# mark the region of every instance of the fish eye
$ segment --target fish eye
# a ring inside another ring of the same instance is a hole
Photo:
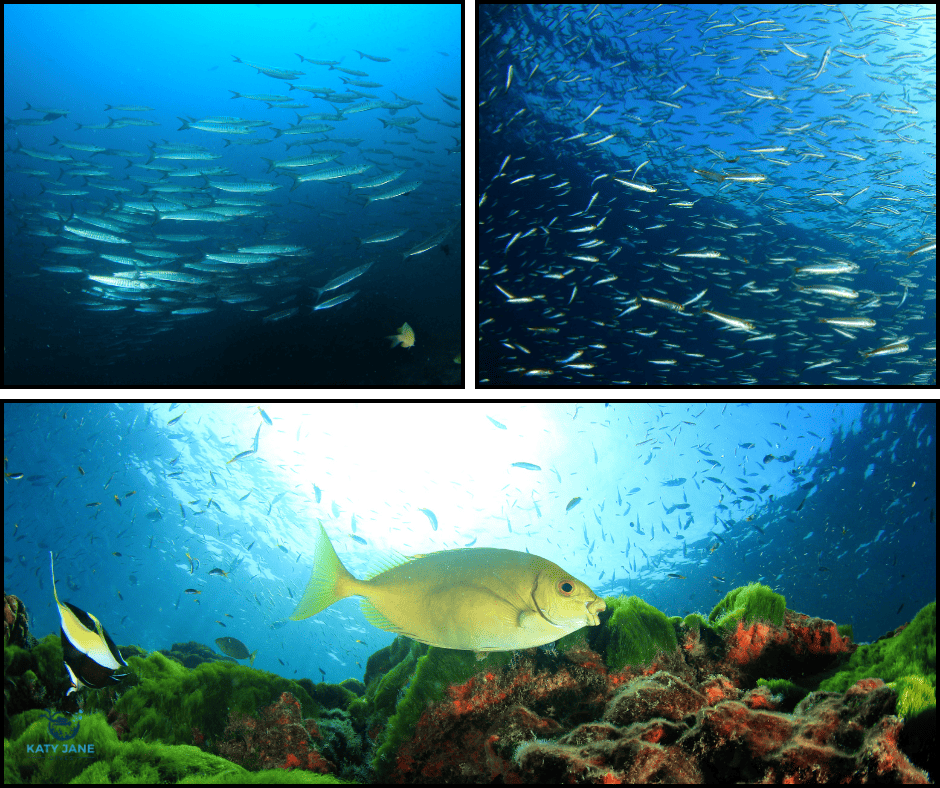
[[[557,590],[564,596],[570,596],[574,593],[575,587],[573,583],[567,580],[562,580],[557,583]]]

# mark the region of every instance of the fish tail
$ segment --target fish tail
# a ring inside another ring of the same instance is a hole
[[[343,565],[338,557],[322,524],[318,521],[319,530],[314,548],[314,564],[310,579],[300,602],[289,618],[293,620],[300,620],[315,615],[341,599],[356,594],[358,582]]]

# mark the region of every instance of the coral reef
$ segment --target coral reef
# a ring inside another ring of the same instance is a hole
[[[10,645],[27,648],[35,644],[35,639],[29,634],[28,614],[25,606],[19,598],[13,595],[4,595],[4,648]]]
[[[5,741],[4,774],[6,784],[26,783],[64,784],[71,781],[78,783],[139,783],[143,784],[182,783],[338,783],[333,777],[296,770],[253,773],[225,759],[191,746],[142,741],[137,739],[122,743],[102,714],[84,715],[74,738],[65,744],[51,737],[47,720],[36,720],[15,739]],[[60,751],[48,751],[50,747],[66,748],[72,757],[55,757]]]
[[[161,654],[176,660],[186,667],[191,669],[207,662],[224,661],[234,664],[239,664],[236,660],[218,653],[206,645],[191,641],[184,643],[176,643],[168,650],[160,650]]]
[[[400,637],[368,659],[365,680],[329,684],[290,680],[221,658],[200,643],[176,644],[164,653],[121,647],[132,672],[118,687],[81,693],[86,713],[75,742],[94,741],[97,758],[67,762],[26,757],[26,745],[55,743],[55,733],[75,721],[60,712],[72,710],[59,638],[52,634],[26,648],[10,643],[5,648],[6,782],[335,782],[327,772],[360,782],[440,782],[843,781],[926,782],[935,764],[936,607],[928,604],[910,623],[870,645],[854,645],[850,628],[787,610],[782,596],[755,584],[730,592],[708,616],[667,617],[637,597],[609,599],[600,626],[574,632],[553,646],[512,653],[495,652],[478,661],[473,653],[435,648]],[[25,619],[25,610],[8,601],[12,622]]]
[[[216,743],[217,752],[230,761],[253,771],[275,768],[286,769],[296,768],[321,773],[329,773],[334,766],[322,758],[315,746],[315,742],[323,739],[313,719],[302,720],[299,702],[288,692],[284,692],[275,703],[262,709],[258,719],[249,715],[232,711],[229,715],[229,722],[224,731],[224,738]]]
[[[636,596],[611,598],[604,601],[608,604],[604,626],[593,636],[592,645],[603,655],[608,668],[616,670],[626,665],[647,662],[661,651],[673,651],[677,646],[676,633],[673,623],[663,613]],[[559,644],[559,648],[563,649],[565,644]]]
[[[196,727],[209,742],[222,737],[229,713],[254,714],[278,698],[284,692],[288,692],[301,703],[306,717],[315,717],[320,707],[297,682],[263,671],[225,661],[206,662],[191,670],[157,652],[145,658],[131,657],[127,660],[133,674],[121,685],[119,698],[111,700],[103,693],[87,693],[85,709],[108,711],[113,707],[119,713],[126,714],[130,722],[128,733],[132,738],[158,739],[171,744],[193,744],[192,727]]]
[[[625,782],[830,781],[928,782],[935,735],[930,677],[900,681],[895,689],[877,677],[858,676],[841,691],[819,691],[822,679],[835,680],[838,668],[859,648],[834,623],[785,610],[782,597],[767,589],[751,586],[726,596],[706,622],[702,617],[669,620],[678,647],[670,648],[662,616],[631,600],[605,600],[613,612],[603,627],[623,628],[622,632],[601,632],[591,638],[596,651],[584,645],[553,654],[531,649],[504,667],[486,669],[446,691],[446,697],[431,705],[419,718],[413,736],[395,750],[394,778],[401,782]],[[921,642],[902,648],[907,666],[935,650],[935,612],[929,607],[917,627]],[[652,657],[613,669],[600,653],[618,664],[631,637]],[[917,728],[906,724],[899,703],[919,711]]]
[[[922,675],[936,690],[936,602],[923,607],[912,621],[872,644],[859,646],[839,673],[823,682],[820,688],[834,691],[843,690],[860,679],[874,676],[891,682],[909,675]]]

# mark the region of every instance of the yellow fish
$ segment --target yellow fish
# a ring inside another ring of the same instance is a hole
[[[413,329],[406,323],[398,330],[398,334],[385,337],[392,340],[391,348],[393,348],[400,344],[405,348],[409,348],[413,346],[415,342],[415,337]]]
[[[414,556],[363,581],[356,578],[343,566],[320,522],[314,547],[314,567],[303,597],[290,619],[299,620],[312,616],[348,596],[362,596],[361,610],[373,626],[434,646],[480,652],[522,649],[549,643],[583,627],[599,623],[598,614],[606,609],[605,603],[589,587],[551,561],[531,554],[496,548],[462,548]]]

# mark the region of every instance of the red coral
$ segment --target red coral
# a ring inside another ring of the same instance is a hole
[[[302,720],[300,703],[289,693],[284,692],[276,703],[261,710],[259,720],[245,714],[230,713],[229,722],[224,732],[228,739],[217,744],[217,751],[224,757],[249,769],[294,768],[328,774],[334,767],[330,762],[324,759],[312,744],[313,740],[322,740],[322,736],[312,719]]]
[[[769,625],[761,622],[754,622],[749,627],[739,620],[736,631],[732,637],[731,646],[727,655],[728,659],[741,665],[746,665],[758,659],[774,633]]]
[[[607,671],[598,655],[585,649],[573,654],[566,667],[539,668],[539,661],[548,659],[543,655],[526,656],[519,659],[515,668],[480,674],[461,684],[448,688],[446,698],[428,709],[419,720],[414,738],[399,750],[396,764],[399,781],[431,783],[466,782],[476,777],[507,782],[518,782],[518,770],[512,762],[513,751],[520,745],[536,738],[556,736],[564,729],[559,720],[578,722],[599,716],[606,698]]]
[[[856,647],[840,635],[832,622],[786,611],[784,625],[775,627],[761,620],[741,624],[723,641],[708,633],[683,633],[683,647],[645,663],[609,673],[596,654],[568,652],[558,661],[532,651],[501,671],[490,670],[448,690],[445,700],[426,709],[412,738],[397,751],[397,781],[417,783],[698,783],[709,779],[718,782],[926,782],[927,774],[914,767],[904,753],[903,725],[894,714],[898,696],[879,679],[860,681],[845,693],[812,692],[793,710],[767,686],[755,686],[756,678],[800,679],[829,669]]]

